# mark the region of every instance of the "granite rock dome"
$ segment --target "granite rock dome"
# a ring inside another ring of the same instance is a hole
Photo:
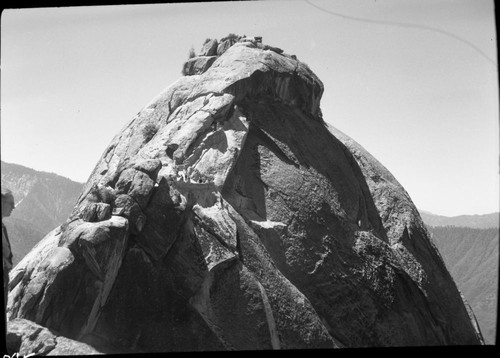
[[[482,339],[473,315],[464,303],[408,194],[389,171],[352,139],[324,122],[319,105],[324,85],[305,63],[275,47],[263,45],[260,39],[233,36],[228,39],[206,41],[199,55],[187,61],[182,70],[186,74],[153,99],[116,135],[99,160],[68,220],[48,235],[11,272],[9,317],[27,319],[70,339],[113,352],[144,352],[277,349],[482,344]]]

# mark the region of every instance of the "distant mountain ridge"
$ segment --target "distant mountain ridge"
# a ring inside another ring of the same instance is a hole
[[[20,165],[1,161],[1,185],[12,190],[16,204],[16,208],[4,222],[7,227],[14,257],[14,264],[18,263],[31,249],[35,244],[43,238],[46,234],[66,220],[72,209],[84,185],[56,174],[39,171]]]
[[[490,228],[499,228],[499,221],[500,213],[496,212],[488,214],[478,215],[462,215],[450,217],[434,214],[430,212],[422,210],[419,210],[421,216],[426,225],[433,226],[457,226],[475,228],[485,229]]]

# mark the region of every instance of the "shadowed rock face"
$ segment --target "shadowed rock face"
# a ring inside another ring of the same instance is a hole
[[[195,67],[201,73],[182,77],[147,105],[111,142],[96,166],[70,218],[41,241],[12,271],[9,316],[26,318],[78,341],[119,347],[125,352],[323,348],[381,346],[481,344],[481,337],[408,195],[389,172],[352,140],[323,122],[319,105],[324,86],[307,66],[281,50],[243,39],[216,53],[220,54],[211,65]],[[206,48],[203,55],[213,54],[217,41]]]

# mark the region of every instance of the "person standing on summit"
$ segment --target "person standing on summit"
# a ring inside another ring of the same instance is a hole
[[[5,325],[7,320],[6,321],[7,314],[6,310],[7,306],[8,295],[9,273],[13,266],[11,249],[10,242],[8,237],[7,230],[3,222],[4,218],[9,216],[15,207],[14,198],[12,193],[9,189],[3,188],[1,190],[1,203],[2,225],[2,242],[3,264],[3,274],[4,296]]]

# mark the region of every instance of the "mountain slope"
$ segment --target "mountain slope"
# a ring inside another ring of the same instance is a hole
[[[74,182],[56,174],[37,171],[20,165],[8,163],[1,161],[1,179],[2,187],[6,187],[12,190],[17,206],[10,216],[4,220],[7,227],[12,248],[14,264],[18,263],[35,244],[39,241],[50,231],[65,221],[71,212],[82,189],[82,184]]]
[[[476,316],[487,344],[495,344],[496,332],[498,289],[499,232],[498,228],[482,229],[450,226],[438,227],[429,226],[428,228],[445,261],[446,265],[463,294],[470,304]]]
[[[408,194],[386,169],[356,143],[324,123],[319,105],[324,85],[306,64],[278,48],[262,44],[260,39],[231,36],[223,39],[206,41],[199,56],[190,59],[183,69],[185,75],[161,93],[120,131],[105,150],[83,190],[69,219],[50,233],[10,273],[9,318],[25,318],[68,337],[91,345],[112,346],[124,352],[239,350],[482,344],[481,336]]]

